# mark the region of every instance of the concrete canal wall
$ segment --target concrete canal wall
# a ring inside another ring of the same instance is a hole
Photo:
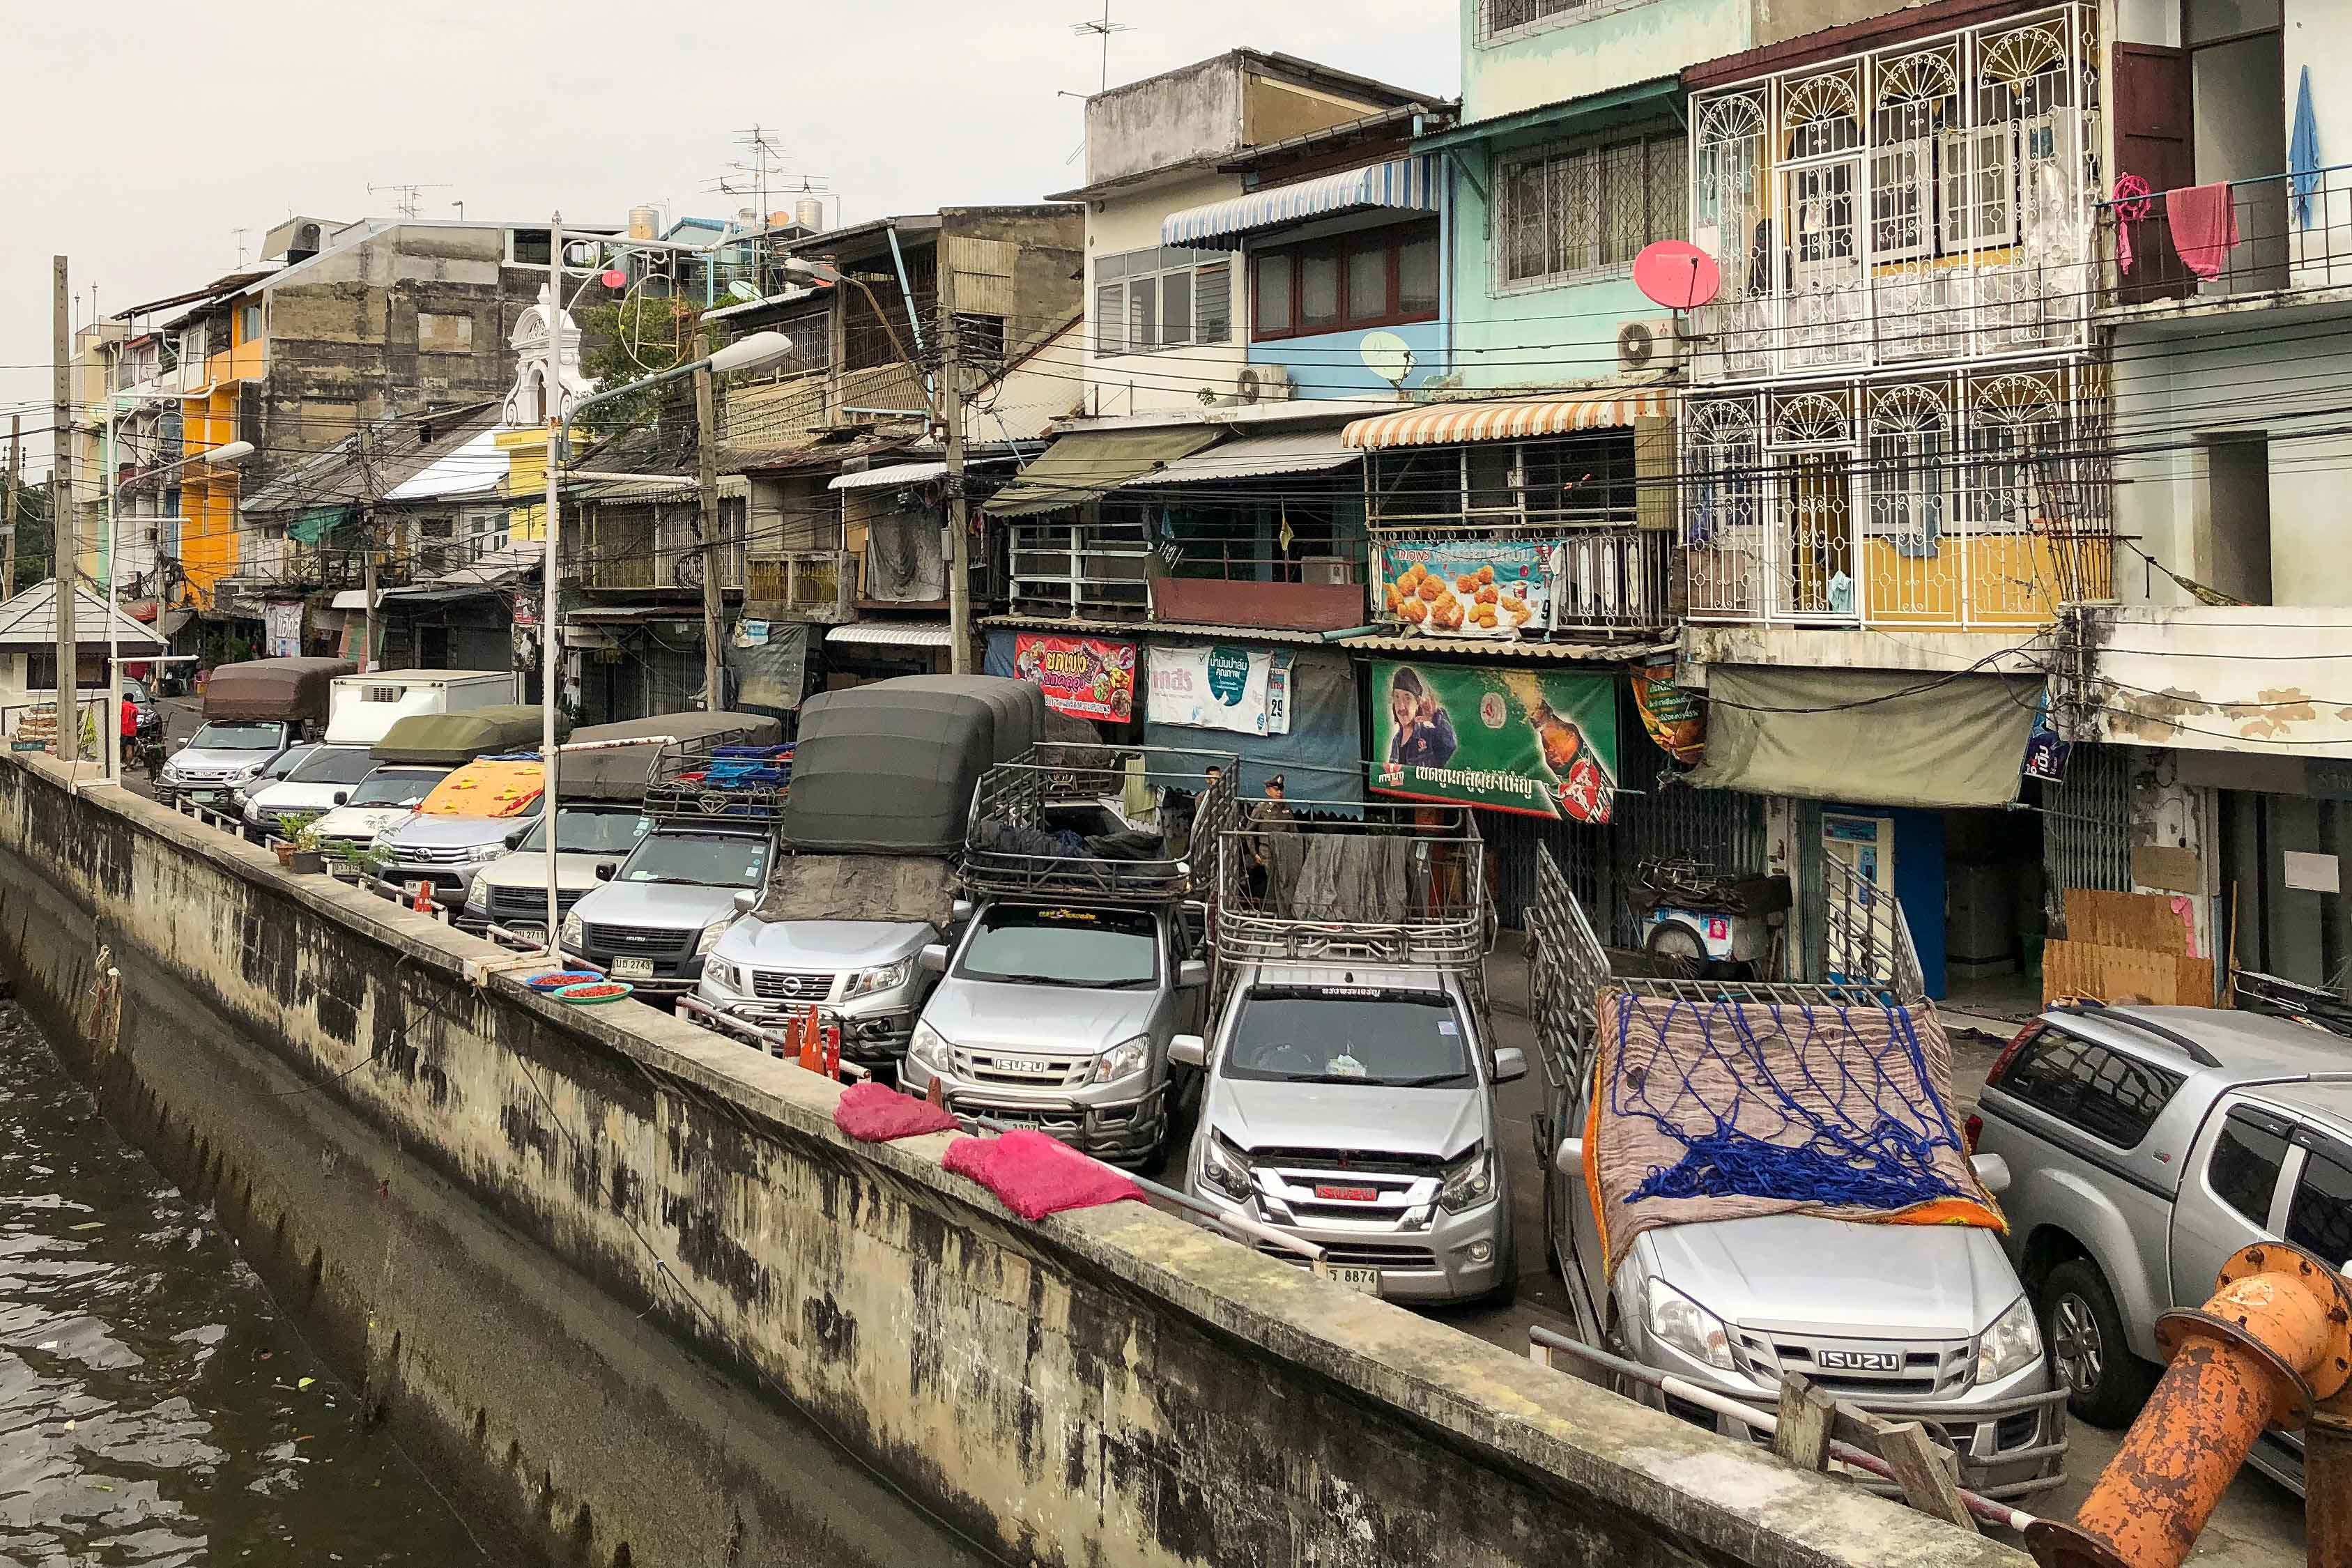
[[[219,1215],[274,1290],[367,1390],[367,1405],[486,1521],[506,1521],[518,1544],[558,1562],[661,1565],[1018,1563],[1491,1568],[1520,1564],[2022,1564],[2023,1557],[1706,1435],[1386,1304],[1357,1297],[1170,1217],[1129,1204],[1024,1226],[940,1163],[947,1138],[856,1147],[832,1126],[833,1085],[640,1006],[570,1010],[478,968],[496,950],[321,879],[283,875],[269,858],[116,790],[72,794],[54,763],[14,758],[0,769],[0,957],[24,1000],[92,1078],[110,1117]],[[93,1005],[101,949],[121,975],[119,1023]]]

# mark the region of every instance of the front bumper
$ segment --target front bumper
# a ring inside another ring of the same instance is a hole
[[[1438,1206],[1427,1227],[1329,1221],[1311,1225],[1278,1224],[1267,1219],[1255,1203],[1239,1204],[1196,1176],[1187,1184],[1192,1197],[1324,1248],[1326,1264],[1333,1269],[1374,1268],[1379,1271],[1377,1292],[1382,1299],[1424,1304],[1444,1304],[1476,1299],[1505,1284],[1517,1266],[1510,1240],[1508,1203],[1495,1201],[1455,1215]],[[1305,1268],[1305,1258],[1269,1243],[1260,1246],[1267,1256]]]
[[[919,1005],[904,997],[879,996],[848,1004],[790,1002],[747,996],[709,984],[690,985],[698,1000],[727,1017],[762,1028],[780,1028],[790,1020],[804,1016],[811,1005],[842,1029],[842,1056],[867,1068],[901,1061],[919,1014]],[[698,982],[700,962],[695,963]]]
[[[1041,1131],[1095,1158],[1116,1163],[1144,1162],[1158,1151],[1168,1135],[1170,1085],[1163,1081],[1137,1093],[1130,1083],[1113,1082],[1070,1093],[1045,1095],[1022,1094],[1001,1086],[970,1084],[947,1072],[935,1074],[910,1059],[900,1068],[901,1089],[919,1098],[926,1097],[935,1078],[939,1082],[946,1107],[954,1114],[984,1118],[1000,1124]]]
[[[673,998],[693,993],[700,982],[704,955],[680,957],[674,954],[655,955],[633,952],[599,952],[590,945],[564,949],[566,960],[577,962],[631,985],[637,994],[651,998]],[[651,966],[652,973],[622,973],[621,961],[644,959]]]

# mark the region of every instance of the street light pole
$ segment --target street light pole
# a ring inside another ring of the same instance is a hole
[[[561,214],[551,214],[542,385],[542,413],[546,429],[544,518],[542,529],[542,586],[540,616],[542,703],[542,821],[545,829],[546,950],[551,966],[561,967],[557,797],[557,640],[555,626],[558,594],[559,500],[562,433],[569,416],[563,407],[561,358],[561,324],[566,313],[562,293],[564,247]]]

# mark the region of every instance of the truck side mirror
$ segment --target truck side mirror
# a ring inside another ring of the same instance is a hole
[[[349,791],[337,791],[331,796],[333,806],[341,807],[347,804],[349,797]]]
[[[1553,1164],[1559,1173],[1581,1182],[1584,1174],[1583,1165],[1584,1149],[1581,1136],[1561,1138],[1554,1151]]]
[[[184,736],[173,742],[170,749],[175,752],[184,750],[188,745],[190,738]]]
[[[1528,1068],[1523,1050],[1517,1047],[1504,1047],[1496,1050],[1494,1058],[1494,1075],[1496,1085],[1518,1081],[1527,1076]]]
[[[518,848],[530,831],[528,825],[510,829],[503,836],[503,843],[509,851]]]
[[[608,863],[600,863],[594,868],[596,879],[603,882],[608,882],[614,879],[618,867]]]
[[[1172,1037],[1170,1047],[1170,1059],[1175,1064],[1199,1068],[1205,1068],[1205,1040],[1199,1035],[1181,1034]]]
[[[735,911],[740,915],[749,915],[757,908],[761,895],[757,889],[738,889],[733,896],[732,902]],[[609,879],[610,872],[608,868],[600,865],[599,877]]]
[[[1177,984],[1179,989],[1194,989],[1203,987],[1209,983],[1209,967],[1204,960],[1184,960],[1179,965]]]
[[[1970,1162],[1972,1171],[1979,1183],[1989,1194],[1997,1196],[2010,1189],[2012,1184],[2012,1173],[2004,1156],[1997,1153],[1973,1155]]]
[[[972,901],[966,899],[959,898],[952,900],[950,908],[950,923],[959,924],[970,921],[975,912],[976,907]]]
[[[919,961],[921,968],[925,971],[936,974],[945,974],[948,966],[949,948],[945,943],[930,943],[924,946],[920,951]]]

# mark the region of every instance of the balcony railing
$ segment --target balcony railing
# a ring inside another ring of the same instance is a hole
[[[1533,546],[1537,580],[1548,608],[1518,628],[1524,637],[1664,629],[1675,620],[1673,598],[1674,534],[1668,530],[1609,526],[1554,531],[1523,531],[1495,539],[1497,551],[1522,552]],[[1479,554],[1476,534],[1448,533],[1440,540],[1424,531],[1375,530],[1384,584],[1393,584],[1431,547],[1444,551],[1440,578]],[[1402,623],[1397,613],[1383,611],[1381,620]],[[1451,584],[1459,595],[1461,582]]]
[[[2352,164],[2339,164],[2298,174],[2281,174],[2225,184],[2218,202],[2177,190],[2108,201],[2099,209],[2104,305],[2116,306],[2218,299],[2352,285]]]
[[[756,604],[781,605],[793,617],[818,621],[846,620],[856,597],[856,563],[845,551],[808,551],[749,560],[747,566],[746,599]]]

